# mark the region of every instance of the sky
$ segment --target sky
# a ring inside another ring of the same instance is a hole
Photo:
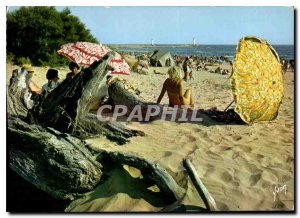
[[[91,32],[101,43],[112,44],[147,44],[153,39],[155,44],[191,44],[194,36],[197,44],[237,44],[240,38],[250,35],[257,36],[267,40],[272,44],[293,44],[294,40],[294,11],[292,7],[222,7],[189,7],[185,6],[177,7],[145,7],[136,7],[132,6],[122,7],[104,7],[81,6],[77,7],[69,7],[72,14],[79,17],[80,19]],[[60,11],[65,7],[56,7]]]
[[[98,40],[100,42],[104,44],[149,44],[153,38],[155,44],[192,44],[194,36],[197,44],[237,44],[240,38],[251,35],[260,37],[272,44],[293,44],[294,40],[294,9],[291,7],[283,6],[277,7],[273,6],[263,7],[226,7],[182,6],[178,7],[172,6],[158,6],[154,7],[148,6],[115,6],[111,7],[97,6],[68,6],[72,14],[78,17]],[[58,11],[62,11],[65,6],[56,7]],[[10,11],[16,9],[15,7],[10,7]]]

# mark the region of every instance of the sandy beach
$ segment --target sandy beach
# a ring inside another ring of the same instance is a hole
[[[195,167],[198,174],[217,204],[218,210],[225,211],[254,211],[293,210],[294,206],[294,100],[294,72],[288,71],[284,76],[284,98],[277,119],[271,122],[263,122],[250,125],[223,124],[210,120],[206,120],[202,123],[179,123],[167,121],[155,121],[148,123],[128,122],[130,128],[143,131],[146,135],[131,138],[129,143],[120,146],[104,138],[88,139],[88,146],[109,151],[118,151],[139,156],[160,164],[172,175],[178,184],[187,190],[187,194],[183,200],[184,204],[204,207],[204,204],[186,173],[182,164],[183,158],[189,158]],[[159,202],[161,198],[155,190],[145,196],[145,192],[138,191],[132,180],[136,181],[140,177],[139,173],[127,166],[124,166],[125,171],[121,169],[116,169],[111,178],[116,178],[110,182],[107,181],[106,188],[97,188],[84,199],[69,206],[66,211],[76,212],[129,211],[159,211],[163,204]],[[216,107],[221,110],[225,109],[233,99],[229,75],[224,75],[194,70],[194,80],[188,80],[183,87],[192,89],[195,103],[199,108],[208,109],[212,107]],[[149,102],[156,102],[161,90],[163,82],[167,77],[167,67],[150,67],[148,75],[133,73],[129,76],[122,76],[141,91],[140,97]],[[33,80],[40,87],[46,83],[46,67],[34,67],[35,73]],[[6,64],[7,85],[11,74],[12,70],[19,67]],[[64,80],[66,73],[70,71],[66,68],[58,68],[60,78]],[[279,187],[286,187],[286,191],[273,194],[274,190]],[[161,103],[165,104],[169,103],[166,94]],[[115,186],[123,186],[128,188],[118,191]],[[225,64],[222,68],[230,68],[229,64]],[[153,74],[155,70],[162,74]]]

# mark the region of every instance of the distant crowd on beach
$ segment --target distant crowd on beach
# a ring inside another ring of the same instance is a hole
[[[217,73],[223,75],[227,75],[231,76],[233,72],[233,65],[232,61],[225,56],[214,56],[210,57],[194,56],[187,56],[175,55],[171,56],[169,52],[156,51],[151,54],[143,54],[135,56],[132,52],[130,56],[137,60],[137,61],[132,69],[138,73],[145,72],[146,75],[148,66],[161,67],[169,67],[167,73],[169,76],[169,78],[165,80],[160,94],[158,98],[157,103],[159,104],[166,91],[169,98],[169,105],[187,105],[193,109],[193,95],[192,90],[188,89],[184,91],[183,81],[191,80],[194,79],[193,75],[193,71],[206,71],[212,73]],[[289,70],[294,71],[294,61],[292,60],[288,61],[283,59],[281,62],[282,69],[282,73],[285,74]],[[226,66],[227,64],[227,69],[223,69],[222,66]],[[158,73],[155,69],[154,72],[156,74]]]
[[[138,55],[133,54],[135,53],[127,54],[137,59],[136,67],[137,66],[140,66],[140,69],[147,68],[149,65],[155,67],[166,67],[177,66],[182,69],[184,74],[182,78],[186,81],[189,77],[189,79],[193,79],[193,71],[199,71],[203,70],[211,73],[215,73],[225,75],[231,75],[232,71],[232,62],[227,56],[213,56],[209,57],[203,56],[198,56],[194,55],[192,56],[172,55],[168,55],[165,51],[167,57],[162,58],[163,63],[156,57],[153,62],[152,58],[158,50],[148,54],[145,53]],[[295,64],[294,60],[289,60],[281,59],[282,70],[284,74],[288,71],[294,71]],[[224,69],[220,66],[222,63],[226,63],[230,65],[231,69]],[[134,71],[138,71],[138,67],[132,70]],[[216,67],[215,69],[211,69],[212,66]]]
[[[182,69],[183,76],[183,80],[185,81],[194,79],[193,73],[196,71],[206,71],[211,73],[215,73],[225,75],[230,75],[232,72],[232,61],[228,57],[224,56],[214,56],[210,57],[202,56],[195,56],[197,55],[191,56],[173,55],[169,54],[171,53],[165,52],[156,51],[151,54],[146,54],[136,55],[133,53],[125,55],[138,60],[133,64],[132,69],[133,72],[137,72],[143,74],[148,74],[148,66],[159,67],[167,67],[176,66]],[[231,65],[230,69],[223,69],[221,65],[223,63]],[[159,74],[155,69],[154,72],[155,74]]]

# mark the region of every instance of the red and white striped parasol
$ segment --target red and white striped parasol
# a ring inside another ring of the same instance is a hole
[[[62,45],[60,49],[57,52],[73,61],[79,65],[84,67],[88,67],[93,63],[96,61],[100,60],[102,58],[108,53],[112,51],[109,47],[104,46],[100,44],[93,43],[87,42],[77,42],[73,43],[69,43]],[[108,64],[113,69],[111,73],[114,74],[130,75],[131,71],[129,66],[127,62],[122,58],[120,54],[114,52],[115,54],[113,58],[111,58]]]

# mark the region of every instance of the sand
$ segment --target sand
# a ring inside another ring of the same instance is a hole
[[[127,125],[131,128],[144,131],[146,135],[132,138],[126,145],[119,146],[104,138],[99,138],[87,140],[89,146],[103,149],[109,151],[118,151],[136,155],[157,162],[165,168],[183,188],[187,189],[187,194],[182,203],[189,205],[204,206],[194,187],[186,174],[182,165],[183,158],[190,158],[199,176],[215,200],[220,211],[251,211],[294,210],[294,204],[294,72],[287,72],[284,76],[285,95],[277,119],[271,122],[256,123],[250,126],[246,125],[226,125],[208,120],[204,123],[178,123],[167,121],[155,121],[147,124],[132,122]],[[122,186],[130,174],[123,168],[122,173],[127,176],[120,177],[115,174],[116,178],[113,182],[107,183],[108,190],[96,189],[86,197],[86,201],[81,199],[77,203],[70,206],[67,210],[80,212],[89,211],[159,211],[162,207],[155,198],[155,192],[149,194],[153,199],[138,189],[134,182],[126,183],[127,190],[117,190],[116,186]],[[184,83],[185,87],[193,90],[194,99],[198,107],[206,109],[216,107],[223,110],[233,100],[229,76],[199,71],[195,71],[193,80]],[[139,88],[142,98],[150,102],[155,102],[160,92],[163,82],[168,76],[163,74],[153,74],[154,70],[166,74],[167,68],[151,67],[148,75],[141,75],[133,72],[131,76],[122,76],[128,79],[131,84]],[[48,68],[35,68],[36,72],[33,80],[40,86],[46,83],[45,75]],[[286,187],[286,192],[282,191],[276,194],[275,199],[273,194],[275,187]],[[7,83],[14,66],[7,64]],[[59,69],[60,78],[64,78],[68,69]],[[165,96],[162,103],[168,104],[167,96]],[[140,179],[131,177],[135,180]]]

